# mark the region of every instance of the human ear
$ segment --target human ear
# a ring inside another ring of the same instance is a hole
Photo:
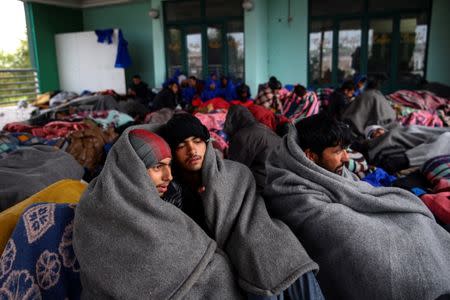
[[[318,158],[318,155],[310,150],[311,149],[306,149],[304,152],[307,158],[314,162],[316,162]]]

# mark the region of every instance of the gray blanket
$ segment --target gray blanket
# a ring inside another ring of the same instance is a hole
[[[238,286],[249,292],[266,295],[278,294],[303,274],[317,269],[317,265],[311,261],[296,238],[282,222],[270,219],[262,199],[255,195],[254,180],[246,166],[220,159],[209,143],[203,173],[207,190],[202,197],[208,226],[213,236],[209,237],[193,220],[176,207],[160,199],[155,187],[150,181],[144,165],[132,149],[128,139],[128,133],[133,127],[127,129],[111,149],[101,174],[91,182],[76,211],[74,227],[74,248],[81,267],[81,277],[83,288],[83,298],[152,299],[236,299],[241,297],[242,290]],[[158,125],[141,125],[140,127],[158,132]]]
[[[374,125],[385,125],[395,121],[396,120],[396,116],[395,112],[381,92],[373,89],[374,90],[368,90],[356,98],[344,111],[342,117],[345,122],[352,124],[352,129],[360,135],[364,135],[364,131],[367,126]]]
[[[426,159],[426,154],[430,149],[430,147],[424,146],[417,150],[409,153],[407,151],[425,143],[429,144],[437,140],[442,133],[450,132],[450,128],[443,127],[441,128],[437,128],[413,125],[409,126],[403,126],[397,123],[393,123],[388,126],[385,134],[372,140],[368,141],[368,156],[369,162],[375,164],[394,153],[406,153],[413,165],[419,165],[424,162],[423,159]],[[445,146],[435,150],[436,156],[447,154],[441,152],[446,152]]]
[[[269,212],[290,226],[313,259],[317,261],[321,269],[318,275],[319,283],[327,299],[435,299],[441,295],[450,293],[450,235],[436,223],[431,213],[419,199],[409,192],[395,188],[375,188],[364,182],[357,181],[346,171],[344,177],[329,172],[315,164],[307,158],[297,143],[298,139],[295,129],[291,128],[289,134],[284,137],[282,145],[271,153],[267,165],[267,186],[264,193]]]
[[[125,131],[111,149],[101,174],[91,182],[82,197],[76,211],[74,225],[74,249],[80,264],[81,280],[83,288],[82,298],[87,299],[236,299],[241,296],[227,257],[217,248],[217,244],[191,219],[175,206],[161,199],[147,172],[144,164],[133,149],[129,141],[128,134],[133,127]],[[158,127],[146,127],[154,130]]]
[[[207,225],[217,243],[219,248],[225,250],[238,274],[239,284],[245,291],[262,295],[274,295],[278,294],[288,287],[298,278],[307,272],[319,269],[317,264],[311,260],[303,247],[285,224],[278,220],[270,218],[262,198],[256,191],[255,180],[250,170],[242,164],[228,160],[223,160],[209,142],[202,170],[202,180],[206,190],[202,195],[202,201],[205,211]]]
[[[5,158],[0,160],[0,212],[38,192],[48,186],[62,179],[73,179],[80,180],[84,173],[83,167],[69,154],[54,147],[41,145],[29,147],[23,147],[11,153]]]

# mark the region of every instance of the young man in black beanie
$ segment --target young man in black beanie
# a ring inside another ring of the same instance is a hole
[[[221,158],[214,150],[209,140],[209,134],[205,126],[194,116],[187,114],[173,116],[161,133],[168,143],[173,153],[174,177],[192,192],[193,197],[183,197],[183,203],[187,202],[196,207],[194,215],[187,213],[202,227],[224,252],[235,270],[238,283],[249,299],[261,300],[276,299],[283,295],[293,299],[324,299],[313,273],[319,268],[310,258],[288,227],[283,223],[271,218],[267,212],[263,199],[256,191],[255,180],[250,170],[242,164]]]

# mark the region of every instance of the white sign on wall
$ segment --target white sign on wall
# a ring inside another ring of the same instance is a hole
[[[114,68],[117,53],[118,41],[118,30],[115,28],[113,36],[113,43],[110,44],[97,42],[97,37],[94,31],[72,33],[56,34],[55,39],[56,50],[60,89],[62,90],[80,93],[85,90],[93,92],[109,89],[113,89],[120,94],[126,94],[126,85],[124,68]]]

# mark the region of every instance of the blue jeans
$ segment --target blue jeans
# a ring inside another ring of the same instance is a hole
[[[290,286],[280,294],[275,296],[262,296],[248,293],[248,300],[283,300],[287,299],[294,300],[324,300],[323,294],[313,272],[308,272],[299,278]]]

